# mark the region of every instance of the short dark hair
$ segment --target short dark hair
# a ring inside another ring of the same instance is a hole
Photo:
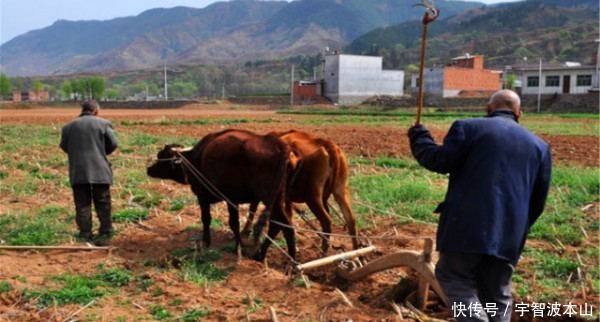
[[[94,100],[89,100],[91,101],[87,101],[82,104],[81,104],[83,113],[84,112],[92,112],[100,108],[99,104]]]

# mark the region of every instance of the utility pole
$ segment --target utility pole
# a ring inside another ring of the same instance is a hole
[[[222,88],[221,99],[224,100],[225,98],[225,83],[222,83]]]
[[[537,107],[537,113],[540,113],[541,109],[541,96],[542,78],[542,59],[540,56],[539,61],[539,75],[538,88]]]
[[[291,90],[290,101],[290,105],[293,106],[294,102],[294,65],[292,65],[291,74]]]
[[[164,66],[164,100],[167,101],[168,99],[168,94],[167,87],[168,89],[167,82],[167,69],[165,64]]]

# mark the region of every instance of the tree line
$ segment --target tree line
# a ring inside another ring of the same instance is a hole
[[[250,61],[237,65],[222,66],[210,65],[178,66],[167,67],[167,95],[169,100],[186,99],[219,99],[234,96],[286,95],[290,93],[291,66],[294,65],[294,80],[321,79],[322,58],[321,54],[311,56],[305,55],[294,56],[282,61]],[[20,92],[30,91],[35,92],[48,91],[52,100],[79,101],[88,99],[107,100],[165,100],[164,68],[156,68],[152,70],[136,71],[129,71],[113,75],[81,77],[69,76],[56,76],[36,79],[24,77],[8,77],[4,74],[0,75],[0,99],[7,100],[13,91]]]

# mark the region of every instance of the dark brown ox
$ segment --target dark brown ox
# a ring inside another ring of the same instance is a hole
[[[290,131],[269,133],[279,137],[290,146],[293,152],[299,155],[301,162],[298,172],[294,177],[287,190],[287,200],[286,205],[287,211],[291,213],[292,202],[297,203],[306,203],[319,221],[324,233],[332,233],[330,210],[327,201],[332,194],[338,204],[346,222],[348,232],[351,236],[357,236],[356,218],[350,206],[348,163],[344,152],[331,140],[323,139],[302,131],[290,130]],[[252,204],[250,208],[250,215],[244,230],[249,229],[249,225],[252,221],[252,215],[258,204]],[[322,244],[322,251],[326,254],[329,247],[329,236],[325,235]],[[358,248],[359,244],[356,237],[352,239],[354,249]]]
[[[254,241],[256,246],[265,222],[270,219],[291,226],[291,212],[286,214],[284,204],[285,185],[288,175],[295,166],[294,160],[290,160],[290,147],[274,135],[258,135],[248,131],[236,130],[226,130],[207,135],[189,151],[182,150],[180,145],[168,145],[158,153],[156,162],[146,169],[150,177],[173,180],[182,184],[189,184],[199,202],[203,226],[203,241],[205,245],[210,246],[211,204],[228,199],[229,225],[233,232],[238,250],[243,246],[239,228],[238,205],[242,203],[255,203],[262,202],[267,208],[260,220],[254,235]],[[294,229],[270,223],[267,236],[274,238],[282,229],[287,245],[289,255],[295,259],[296,250]],[[271,241],[267,238],[262,245],[260,251],[254,254],[255,259],[263,261]],[[193,173],[193,168],[197,169],[201,175]],[[188,161],[193,167],[187,165]]]

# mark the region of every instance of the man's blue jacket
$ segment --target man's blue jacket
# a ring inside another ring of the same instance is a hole
[[[529,229],[543,211],[547,196],[551,177],[551,152],[548,144],[518,124],[514,113],[509,110],[497,110],[484,118],[461,120],[454,122],[445,138],[442,146],[437,145],[426,128],[422,126],[412,127],[409,131],[411,150],[414,156],[421,165],[432,171],[444,174],[449,173],[449,185],[445,200],[438,208],[441,214],[438,226],[437,239],[437,251],[463,252],[489,255],[516,263],[521,254]]]

